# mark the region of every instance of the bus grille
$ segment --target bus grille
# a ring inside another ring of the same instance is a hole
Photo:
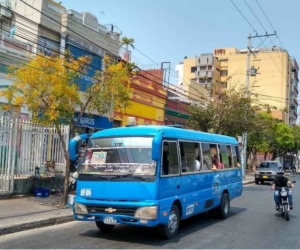
[[[138,208],[139,207],[125,207],[107,206],[94,206],[88,205],[87,207],[86,205],[89,214],[97,213],[106,214],[114,214],[123,215],[134,216],[135,213]]]

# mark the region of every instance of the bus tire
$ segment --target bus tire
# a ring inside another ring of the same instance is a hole
[[[115,225],[110,225],[106,224],[101,221],[96,221],[95,223],[99,230],[101,230],[101,232],[108,233],[112,232]]]
[[[180,216],[178,207],[176,205],[172,205],[171,211],[170,211],[167,225],[159,225],[159,232],[162,237],[166,239],[170,239],[174,237],[177,233],[179,228],[180,220]]]
[[[219,218],[225,219],[227,218],[229,213],[230,207],[229,195],[227,193],[223,193],[221,199],[221,203],[217,209],[217,213]]]

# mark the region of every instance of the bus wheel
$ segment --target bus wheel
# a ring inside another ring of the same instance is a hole
[[[227,218],[229,213],[230,207],[229,195],[226,193],[224,193],[222,194],[221,203],[219,207],[217,207],[217,212],[219,217],[223,219],[226,219]]]
[[[96,223],[95,221],[96,225],[98,228],[99,229],[103,232],[106,233],[108,233],[112,231],[115,225],[111,225],[105,224],[101,221],[96,221]]]
[[[180,217],[178,207],[175,205],[173,205],[170,212],[167,225],[160,225],[159,228],[159,232],[162,237],[168,239],[172,238],[177,234],[179,227]]]

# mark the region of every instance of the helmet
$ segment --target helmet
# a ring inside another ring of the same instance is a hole
[[[284,170],[282,168],[278,168],[277,173],[279,175],[283,175],[284,174]]]

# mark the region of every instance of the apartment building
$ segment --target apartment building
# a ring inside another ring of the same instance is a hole
[[[42,53],[46,55],[58,54],[62,55],[66,49],[70,50],[73,56],[77,58],[84,55],[88,55],[92,57],[92,62],[87,74],[81,75],[77,82],[81,92],[84,92],[92,83],[95,72],[102,69],[102,60],[105,55],[117,58],[119,52],[120,34],[114,31],[109,27],[99,24],[96,16],[88,12],[79,12],[72,10],[68,10],[62,5],[51,0],[25,0],[24,2],[19,0],[7,0],[5,1],[0,1],[1,7],[0,33],[7,38],[8,36],[17,43],[29,44],[33,47],[31,51],[27,50],[28,54],[33,53]],[[113,123],[109,118],[109,114],[103,115],[94,113],[92,114],[86,114],[80,119],[79,126],[83,129],[79,129],[79,133],[86,132],[90,132],[96,129],[111,128]],[[12,63],[7,62],[6,66]],[[79,115],[76,112],[75,118]]]
[[[7,77],[9,70],[9,65],[16,64],[25,64],[28,60],[28,53],[33,53],[33,44],[29,42],[26,42],[15,39],[14,32],[11,28],[12,13],[5,8],[0,7],[0,90],[8,87],[12,84],[13,80]],[[26,107],[21,107],[10,106],[10,109],[7,109],[7,101],[4,97],[0,97],[0,117],[4,117],[12,119],[20,118],[23,119],[29,119],[29,113]]]
[[[299,68],[296,59],[290,56],[286,49],[276,47],[253,50],[250,56],[249,84],[248,89],[251,93],[257,95],[259,103],[264,104],[269,104],[272,108],[272,116],[284,121],[290,125],[296,124],[298,116],[297,110],[298,106],[298,74]],[[213,86],[218,86],[218,88],[241,88],[246,87],[247,59],[247,49],[239,50],[236,48],[218,48],[211,54],[202,54],[193,58],[185,58],[183,63],[179,64],[177,69],[182,69],[179,73],[181,72],[183,81],[187,83],[192,82],[213,90]]]

